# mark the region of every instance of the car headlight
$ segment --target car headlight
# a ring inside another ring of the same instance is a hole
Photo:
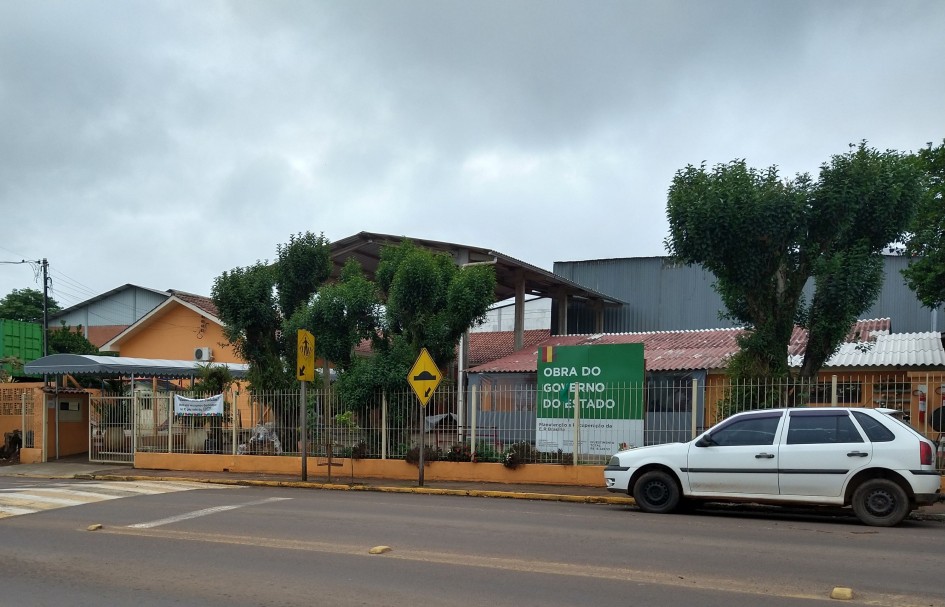
[[[621,465],[620,460],[621,459],[617,456],[615,455],[610,458],[609,465],[612,466],[619,466]]]

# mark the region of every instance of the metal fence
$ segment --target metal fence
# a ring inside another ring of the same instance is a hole
[[[471,387],[465,394],[457,394],[454,386],[441,386],[425,408],[410,390],[380,395],[370,402],[343,402],[336,390],[309,390],[306,399],[305,436],[309,455],[320,456],[416,460],[423,444],[425,460],[601,464],[620,448],[689,440],[724,417],[745,409],[826,405],[849,405],[889,408],[939,445],[939,468],[945,468],[945,443],[941,431],[945,374],[912,377],[838,376],[812,381],[764,380],[733,383],[722,377],[688,381],[649,382],[632,385],[576,385],[556,393],[540,393],[534,384]],[[123,438],[137,451],[289,455],[302,454],[301,392],[254,393],[249,404],[220,416],[200,417],[174,415],[171,395],[134,397],[128,417],[97,417],[103,435],[97,453],[107,457],[118,439],[105,440],[107,428],[121,424]],[[103,396],[92,408],[108,411],[113,402]],[[227,394],[227,403],[236,402],[235,394]]]

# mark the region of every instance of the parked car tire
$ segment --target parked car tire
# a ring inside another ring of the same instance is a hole
[[[908,497],[903,489],[893,481],[881,478],[877,478],[866,481],[855,490],[852,499],[852,506],[855,514],[865,525],[888,527],[897,525],[908,515],[911,509]]]
[[[633,486],[633,496],[638,507],[645,512],[662,514],[673,512],[680,504],[680,491],[677,482],[670,474],[657,470],[644,473]]]

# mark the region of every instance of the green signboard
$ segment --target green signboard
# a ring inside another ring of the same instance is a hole
[[[643,344],[630,344],[606,344],[587,346],[552,346],[539,349],[538,357],[538,389],[536,446],[543,451],[562,449],[570,453],[574,446],[573,434],[575,413],[573,404],[576,398],[580,405],[581,453],[606,454],[618,450],[622,444],[642,446],[644,406],[643,400],[645,371]]]

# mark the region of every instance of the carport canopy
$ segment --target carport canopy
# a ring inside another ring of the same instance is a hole
[[[196,361],[171,360],[72,354],[53,354],[35,360],[24,365],[24,373],[28,375],[58,375],[129,376],[175,378],[191,378],[199,375],[201,366],[207,364]],[[232,363],[211,363],[227,367],[235,378],[243,378],[248,370],[248,364]]]

